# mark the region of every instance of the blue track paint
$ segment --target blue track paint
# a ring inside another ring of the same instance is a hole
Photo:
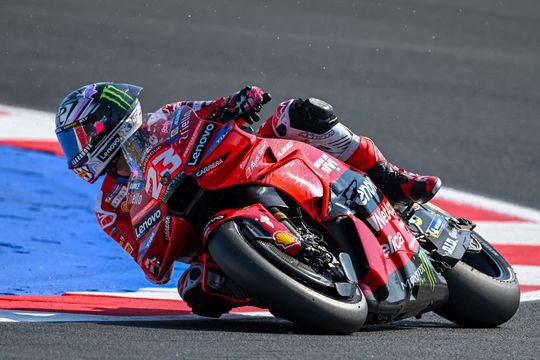
[[[95,196],[101,184],[87,185],[68,169],[64,159],[49,154],[0,146],[0,294],[60,294],[70,291],[133,291],[143,287],[153,286],[145,278],[142,271],[126,252],[122,249],[99,228],[93,211]],[[175,275],[167,287],[174,287],[185,265],[179,263],[175,269]]]

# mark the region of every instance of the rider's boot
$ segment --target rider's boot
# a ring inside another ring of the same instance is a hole
[[[360,170],[365,171],[375,184],[382,190],[385,195],[392,203],[405,204],[412,202],[425,203],[429,201],[436,195],[442,184],[440,178],[433,176],[422,176],[397,167],[393,164],[386,160],[372,140],[366,137],[361,137],[360,144],[351,157],[346,160],[347,163]]]
[[[366,173],[392,203],[408,203],[413,202],[424,203],[430,201],[441,187],[441,180],[434,176],[422,176],[411,173],[388,162],[371,139],[356,135],[344,125],[338,121],[337,117],[333,112],[332,106],[321,100],[313,98],[305,100],[300,99],[283,102],[278,107],[276,113],[263,124],[258,132],[261,136],[286,138],[306,142],[344,161],[350,165]]]

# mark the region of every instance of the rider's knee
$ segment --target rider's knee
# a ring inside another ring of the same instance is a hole
[[[328,131],[338,123],[337,117],[334,113],[332,106],[324,101],[316,98],[310,98],[303,100],[300,98],[295,100],[290,104],[289,108],[290,126],[296,129],[305,131],[316,134],[322,134]]]

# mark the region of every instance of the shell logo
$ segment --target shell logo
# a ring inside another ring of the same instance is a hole
[[[282,231],[278,231],[273,234],[274,241],[277,246],[284,250],[291,255],[296,255],[301,248],[301,244],[299,240],[295,236],[288,232]]]

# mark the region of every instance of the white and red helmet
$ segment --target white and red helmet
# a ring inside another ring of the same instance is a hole
[[[142,88],[134,85],[111,83],[107,82],[87,85],[68,94],[60,104],[56,117],[56,134],[66,157],[69,167],[79,176],[89,183],[93,183],[107,170],[109,165],[117,156],[121,147],[142,125],[142,112],[138,97]]]

